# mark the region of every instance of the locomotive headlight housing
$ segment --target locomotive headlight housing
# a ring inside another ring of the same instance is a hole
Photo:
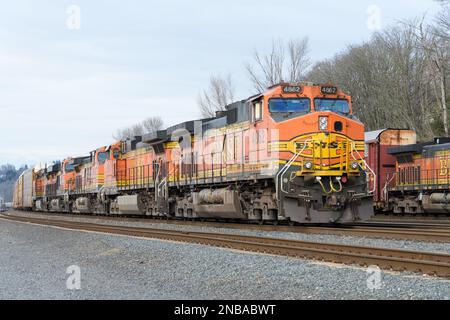
[[[355,170],[358,168],[358,163],[356,162],[351,162],[351,167],[354,171]]]
[[[312,168],[312,163],[310,161],[306,161],[308,162],[305,162],[304,167],[309,170]]]
[[[319,130],[324,131],[326,131],[328,128],[328,117],[319,117]]]

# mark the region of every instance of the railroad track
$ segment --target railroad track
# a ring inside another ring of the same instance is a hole
[[[263,237],[216,233],[193,232],[110,225],[86,222],[80,222],[31,217],[15,216],[0,214],[0,219],[11,221],[32,223],[60,227],[70,229],[142,237],[200,244],[246,251],[311,259],[348,264],[356,264],[364,266],[376,265],[383,269],[387,269],[399,271],[410,271],[450,278],[450,255],[444,254],[393,249],[357,246],[329,243],[323,243]]]
[[[161,218],[145,219],[144,218],[116,217],[97,215],[99,216],[62,213],[37,213],[40,215],[59,217],[81,217],[91,219],[98,219],[110,221],[112,219],[118,219],[126,221],[141,222],[143,223],[148,222],[164,224],[189,225],[203,227],[221,228],[266,231],[291,232],[309,234],[325,234],[390,239],[412,240],[419,241],[444,242],[450,242],[450,228],[445,226],[427,225],[422,226],[407,224],[390,224],[375,222],[355,224],[353,225],[328,227],[318,226],[303,226],[273,225],[262,225],[246,223],[207,221],[169,220]]]
[[[439,225],[443,226],[444,225],[450,226],[450,216],[441,216],[437,217],[433,216],[406,216],[392,215],[376,214],[375,216],[371,217],[369,221],[375,222],[394,223],[405,223],[420,224]]]

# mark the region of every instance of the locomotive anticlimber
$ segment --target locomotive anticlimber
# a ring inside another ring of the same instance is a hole
[[[39,211],[88,212],[111,214],[136,214],[188,218],[212,218],[263,221],[288,221],[302,223],[343,223],[369,219],[373,212],[371,195],[367,187],[367,168],[364,159],[364,125],[353,116],[350,97],[335,86],[323,85],[281,83],[268,88],[265,92],[228,105],[225,111],[217,112],[216,117],[186,122],[94,150],[86,157],[69,158],[32,172],[31,188],[33,192],[32,203],[23,204],[15,202],[15,207],[27,207]],[[19,195],[24,185],[15,187]]]

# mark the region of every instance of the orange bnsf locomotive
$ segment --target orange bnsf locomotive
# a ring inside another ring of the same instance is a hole
[[[97,149],[85,157],[69,158],[42,169],[31,171],[30,185],[24,186],[24,178],[16,185],[15,208],[31,209],[37,211],[82,212],[112,214],[134,214],[184,218],[249,220],[261,222],[268,221],[277,222],[282,220],[294,223],[344,223],[367,219],[373,214],[372,197],[367,190],[364,156],[364,125],[353,116],[350,97],[333,85],[282,84],[269,87],[266,92],[227,106],[225,111],[218,112],[214,118],[186,122]],[[25,188],[33,196],[25,202],[20,201]]]
[[[390,148],[387,152],[395,157],[395,171],[387,180],[385,188],[385,211],[391,211],[402,214],[445,213],[450,212],[450,142],[450,138],[444,137],[442,138],[436,138],[432,141],[412,144]]]

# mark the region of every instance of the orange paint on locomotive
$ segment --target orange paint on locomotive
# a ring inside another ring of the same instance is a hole
[[[396,185],[399,186],[429,185],[450,184],[450,173],[449,169],[450,163],[450,150],[444,150],[442,151],[436,151],[432,156],[425,156],[422,154],[407,155],[411,157],[412,161],[401,162],[397,161],[396,166]]]
[[[338,89],[332,94],[323,94],[320,86],[302,86],[302,93],[283,93],[284,84],[272,87],[261,96],[262,112],[259,119],[252,119],[236,128],[228,125],[215,130],[215,133],[203,132],[201,137],[192,136],[191,148],[194,152],[193,162],[196,166],[196,178],[200,179],[226,176],[229,172],[256,172],[263,168],[276,168],[286,162],[307,143],[307,147],[295,163],[299,164],[308,160],[313,160],[313,168],[309,170],[303,169],[302,175],[319,175],[329,174],[334,176],[349,175],[359,175],[359,168],[350,168],[350,162],[354,161],[361,165],[364,154],[364,125],[352,117],[351,97]],[[153,163],[156,158],[152,148],[146,151],[133,150],[124,155],[125,162],[118,174],[118,180],[124,182],[123,186],[132,185],[141,185],[146,182],[153,181]],[[310,100],[310,110],[302,115],[278,122],[274,120],[269,109],[269,101],[276,98],[306,98]],[[177,141],[164,142],[165,152],[159,155],[160,162],[167,163],[168,180],[172,182],[186,180],[181,173],[182,159],[182,152]],[[349,107],[347,115],[342,115],[328,111],[316,111],[314,100],[318,99],[337,99],[347,101]],[[319,130],[318,125],[319,118],[327,118],[327,126]],[[340,123],[339,127],[334,127],[334,123]],[[276,132],[272,138],[270,132]]]

